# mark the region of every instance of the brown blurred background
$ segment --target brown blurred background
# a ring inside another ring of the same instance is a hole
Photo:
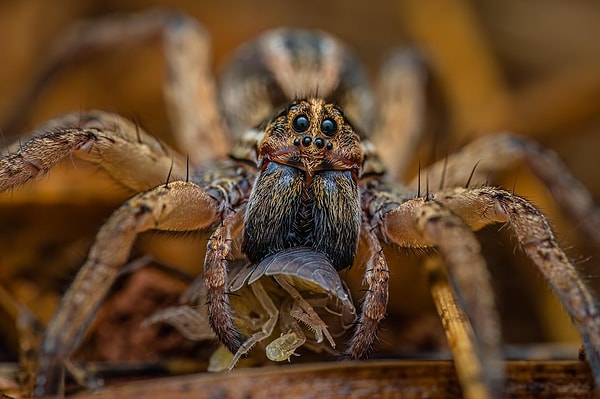
[[[181,10],[199,19],[213,39],[215,69],[222,65],[229,53],[237,46],[265,29],[282,26],[326,29],[351,45],[375,78],[380,61],[390,50],[399,46],[415,47],[425,55],[431,69],[432,130],[427,137],[436,137],[436,152],[441,155],[482,134],[506,129],[533,137],[557,152],[573,172],[600,201],[600,182],[597,159],[600,145],[600,2],[593,0],[570,2],[556,0],[534,1],[466,0],[444,1],[281,1],[277,0],[200,2],[190,1],[29,0],[0,2],[0,129],[14,116],[14,107],[65,28],[77,21],[96,18],[118,12],[133,12],[157,5]],[[93,236],[101,224],[127,195],[90,167],[68,164],[36,183],[0,196],[0,282],[20,301],[26,304],[45,322],[78,265],[82,263]],[[98,108],[111,110],[134,119],[152,133],[172,143],[161,90],[163,71],[161,45],[150,42],[135,48],[126,46],[80,58],[63,68],[47,86],[38,92],[20,127],[25,132],[48,119],[66,112]],[[514,249],[515,242],[505,231],[498,235],[495,228],[480,233],[498,288],[499,305],[505,320],[505,337],[510,344],[543,341],[578,342],[569,321],[535,271]],[[391,265],[393,286],[389,318],[383,336],[383,345],[396,354],[403,346],[400,330],[406,326],[407,334],[439,336],[439,326],[429,300],[425,280],[417,266]],[[542,187],[523,169],[510,171],[501,183],[541,205],[553,220],[562,244],[580,265],[587,282],[599,287],[600,252],[580,242],[576,227],[564,220]],[[190,270],[198,270],[204,240],[192,238],[154,247],[160,237],[145,237],[137,244],[140,254],[149,250],[158,258]],[[14,358],[11,333],[6,333],[1,358]],[[5,129],[0,137],[0,147],[6,147],[18,132]],[[425,142],[419,156],[422,163],[429,163],[432,143]],[[416,159],[410,170],[416,172]]]

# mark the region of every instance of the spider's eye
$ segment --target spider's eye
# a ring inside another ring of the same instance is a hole
[[[306,131],[309,127],[309,121],[306,115],[301,114],[295,117],[292,123],[292,127],[297,133],[301,133]]]
[[[321,126],[321,130],[325,135],[330,137],[334,135],[337,131],[337,125],[336,123],[333,119],[327,118],[322,121]]]

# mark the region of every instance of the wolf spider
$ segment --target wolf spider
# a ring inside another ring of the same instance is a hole
[[[282,29],[268,32],[240,48],[224,70],[219,86],[210,74],[208,40],[200,25],[184,16],[161,12],[97,22],[72,36],[65,46],[64,58],[78,50],[162,33],[167,65],[165,93],[175,134],[189,158],[183,157],[119,115],[98,111],[75,113],[54,119],[35,131],[31,140],[13,147],[0,160],[0,191],[8,190],[50,170],[59,160],[74,156],[98,165],[113,179],[138,194],[126,201],[102,227],[84,263],[43,335],[34,395],[49,395],[59,390],[62,364],[78,346],[94,314],[127,259],[136,235],[149,230],[180,232],[211,230],[202,277],[193,287],[206,286],[206,305],[210,324],[219,341],[234,354],[248,342],[232,314],[229,293],[231,286],[228,264],[240,259],[255,267],[268,258],[299,247],[325,257],[322,263],[340,271],[360,262],[367,288],[353,333],[343,352],[348,359],[366,359],[376,339],[378,327],[387,310],[389,269],[381,243],[407,248],[436,248],[458,298],[473,325],[484,368],[482,377],[496,395],[504,374],[500,365],[500,328],[486,265],[473,232],[493,223],[507,224],[518,239],[519,246],[543,275],[579,329],[596,384],[600,386],[600,315],[597,302],[577,272],[573,263],[557,243],[546,217],[526,199],[500,188],[474,184],[521,161],[551,189],[561,207],[589,236],[597,237],[600,223],[588,193],[569,173],[554,154],[527,139],[508,134],[484,136],[426,169],[406,185],[397,182],[420,131],[418,121],[410,120],[411,107],[420,107],[420,97],[408,99],[398,93],[420,83],[418,70],[408,57],[393,56],[384,67],[377,108],[360,64],[343,44],[325,33]],[[440,184],[437,190],[421,190],[420,175]],[[292,310],[281,297],[274,299],[284,313]],[[345,289],[330,296],[343,297]],[[286,285],[274,279],[279,290]],[[313,318],[308,327],[320,324]],[[287,343],[277,344],[285,352]]]

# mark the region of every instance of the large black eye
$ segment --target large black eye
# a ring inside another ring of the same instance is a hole
[[[292,123],[292,127],[296,132],[301,133],[306,131],[309,127],[309,121],[306,115],[301,114],[295,117]]]
[[[327,136],[333,136],[337,131],[337,125],[335,121],[333,119],[327,118],[322,121],[321,127],[321,131]]]

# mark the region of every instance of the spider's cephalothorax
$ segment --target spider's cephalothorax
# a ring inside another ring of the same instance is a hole
[[[264,129],[264,135],[257,145],[258,165],[260,169],[248,202],[244,224],[243,250],[251,261],[258,262],[267,255],[292,247],[307,246],[326,254],[337,270],[351,266],[355,255],[361,223],[361,208],[357,181],[362,165],[362,155],[359,137],[338,107],[321,99],[314,98],[309,100],[296,101],[267,123]]]
[[[477,358],[483,367],[471,378],[462,372],[463,384],[483,385],[500,398],[502,378],[500,328],[486,263],[473,231],[500,222],[510,226],[521,248],[546,279],[578,328],[596,384],[600,386],[600,309],[596,299],[556,240],[545,216],[526,199],[487,184],[488,178],[522,162],[549,187],[559,205],[591,242],[600,243],[600,215],[587,191],[552,153],[529,140],[509,134],[486,135],[422,171],[430,182],[440,182],[438,189],[421,196],[419,177],[405,184],[393,179],[404,174],[405,160],[414,153],[419,131],[421,69],[413,59],[395,54],[383,68],[377,109],[360,63],[342,43],[322,32],[283,29],[270,31],[240,48],[224,71],[218,85],[210,72],[207,37],[196,22],[182,15],[160,12],[102,21],[71,39],[49,66],[52,71],[78,51],[123,42],[122,38],[163,32],[167,56],[166,98],[179,144],[189,155],[189,161],[119,115],[98,111],[72,113],[49,122],[23,144],[19,142],[0,158],[0,192],[9,190],[52,168],[60,160],[74,156],[101,166],[113,179],[137,194],[124,203],[101,228],[86,260],[62,301],[43,338],[36,378],[36,396],[55,394],[61,386],[61,368],[80,343],[94,315],[129,256],[137,235],[150,229],[177,232],[210,231],[202,277],[198,278],[182,298],[196,306],[205,306],[212,329],[222,344],[239,357],[270,336],[278,324],[285,340],[275,340],[276,358],[288,358],[304,339],[299,322],[319,333],[305,338],[317,345],[327,333],[328,322],[319,316],[343,318],[342,333],[356,316],[343,283],[330,275],[355,263],[364,270],[365,289],[360,313],[344,353],[355,360],[367,357],[377,337],[378,325],[387,314],[389,269],[381,241],[397,248],[435,248],[444,267],[435,279],[448,278],[476,334]],[[249,296],[256,319],[244,313],[244,297],[230,303],[230,292]],[[248,340],[236,326],[258,328]],[[243,265],[242,273],[234,276],[230,265]],[[373,142],[387,146],[379,158]],[[205,288],[206,300],[199,301],[197,287]],[[386,178],[382,159],[391,173]],[[255,325],[255,320],[267,320],[266,325]],[[235,251],[242,240],[242,254]]]

